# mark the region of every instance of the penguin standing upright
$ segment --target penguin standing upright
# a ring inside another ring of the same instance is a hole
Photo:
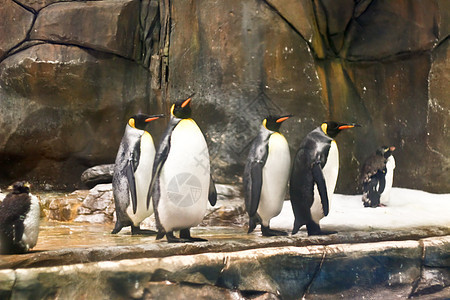
[[[116,235],[124,226],[131,226],[131,230],[132,234],[146,234],[156,233],[153,231],[140,229],[140,223],[146,218],[153,214],[153,206],[147,207],[147,198],[150,185],[155,154],[155,148],[152,136],[145,128],[148,122],[158,119],[164,115],[155,115],[137,114],[130,118],[126,126],[124,134],[121,141],[115,162],[112,185],[115,203],[116,217],[116,223],[112,233]]]
[[[206,211],[208,199],[211,205],[215,205],[217,198],[215,187],[210,172],[210,159],[207,145],[204,135],[191,116],[190,98],[183,100],[178,100],[171,108],[171,117],[167,129],[163,135],[155,157],[151,190],[152,199],[155,212],[155,217],[158,230],[157,240],[166,236],[168,242],[182,242],[205,241],[204,239],[191,237],[190,228],[197,225],[202,221]],[[175,237],[172,232],[180,230],[180,238]]]
[[[363,190],[362,200],[365,207],[376,207],[386,205],[389,201],[393,180],[393,175],[395,167],[395,160],[392,153],[395,149],[395,147],[382,146],[372,155],[366,160],[361,170],[361,179]]]
[[[37,242],[39,232],[40,214],[40,207],[38,198],[30,193],[30,185],[26,182],[19,181],[13,184],[13,191],[6,196],[0,206],[0,254],[6,254],[25,253],[35,246]]]
[[[330,206],[330,201],[336,185],[339,169],[339,158],[337,145],[334,139],[342,130],[361,126],[357,124],[347,124],[330,121],[322,124],[308,134],[306,136],[301,143],[294,160],[290,181],[290,189],[291,203],[295,218],[292,234],[297,233],[301,226],[306,224],[308,235],[312,235],[329,234],[320,230],[319,222],[323,217],[328,215]]]
[[[261,224],[261,229],[263,236],[287,235],[287,232],[274,230],[269,228],[270,220],[281,212],[288,182],[291,161],[288,143],[284,137],[279,131],[281,124],[292,115],[285,116],[269,116],[263,120],[259,133],[252,144],[245,167],[243,181],[244,181],[245,201],[246,210],[249,216],[249,234],[255,229],[257,223]]]

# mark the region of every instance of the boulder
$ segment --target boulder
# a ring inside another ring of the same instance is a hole
[[[60,44],[75,45],[103,52],[113,53],[125,58],[136,59],[139,57],[139,1],[135,0],[118,1],[110,0],[104,1],[92,1],[88,4],[85,2],[61,2],[48,6],[40,11],[31,32],[30,38],[52,42]]]
[[[0,24],[0,60],[13,48],[18,45],[26,39],[27,35],[30,30],[33,23],[34,15],[13,1],[2,1],[0,8],[0,20],[2,20]]]
[[[104,164],[106,165],[101,165],[92,167],[84,171],[81,176],[81,182],[86,185],[90,189],[94,187],[98,184],[111,183],[112,181],[113,174],[114,170],[114,164]]]
[[[75,222],[104,223],[113,222],[113,215],[115,210],[115,206],[112,191],[112,184],[100,184],[91,189],[86,198],[83,201],[82,205],[79,207],[77,212],[78,214],[74,221]]]
[[[10,181],[15,178],[24,178],[31,181],[52,183],[57,188],[70,188],[79,185],[81,173],[89,166],[95,165],[114,160],[125,125],[129,117],[139,111],[149,111],[147,83],[149,72],[129,60],[112,55],[95,52],[77,47],[51,44],[39,44],[19,52],[0,62],[0,97],[2,101],[0,108],[0,165],[4,166],[3,171],[0,175],[0,182]]]

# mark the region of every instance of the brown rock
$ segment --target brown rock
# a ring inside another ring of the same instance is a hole
[[[431,49],[438,39],[437,32],[435,32],[436,20],[439,14],[438,11],[439,8],[435,1],[428,2],[403,0],[393,3],[390,1],[373,1],[370,5],[355,21],[351,23],[348,31],[347,44],[341,53],[342,56],[352,60],[371,60],[384,58],[407,52],[418,52]]]
[[[6,0],[1,2],[0,9],[0,59],[6,55],[11,49],[18,45],[26,39],[27,34],[31,28],[33,21],[34,17],[32,13],[26,10],[22,7],[13,1],[9,0]]]
[[[21,1],[16,1],[19,3],[26,7],[27,7],[36,11],[38,11],[43,8],[54,3],[61,2],[66,2],[66,0],[19,0]],[[73,0],[76,1],[81,1],[79,0]],[[91,0],[87,0],[89,1]]]
[[[135,0],[117,1],[109,0],[105,1],[79,2],[66,2],[53,4],[41,10],[33,27],[30,38],[33,39],[39,39],[58,43],[78,45],[100,51],[117,54],[124,57],[136,59],[139,55],[138,45],[139,1]]]
[[[41,44],[27,49],[9,57],[0,63],[0,95],[2,102],[0,109],[0,165],[5,166],[0,176],[3,181],[24,176],[41,182],[46,181],[59,188],[79,183],[81,173],[86,169],[86,165],[94,165],[114,160],[123,131],[124,125],[130,116],[139,111],[149,111],[147,83],[149,74],[146,70],[128,60],[109,55],[89,51],[76,47],[46,44]]]

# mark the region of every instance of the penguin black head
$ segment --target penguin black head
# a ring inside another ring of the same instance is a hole
[[[383,146],[379,148],[378,148],[376,152],[376,154],[382,156],[387,159],[388,158],[392,155],[392,153],[395,149],[395,147],[393,146],[389,147],[387,146]]]
[[[280,127],[282,123],[283,122],[291,117],[292,117],[292,115],[278,116],[270,115],[264,119],[263,122],[263,126],[267,129],[271,131],[279,132]]]
[[[145,130],[147,123],[164,117],[165,116],[161,114],[157,115],[150,115],[139,113],[130,118],[128,122],[129,125],[134,128],[142,130]]]
[[[12,193],[15,194],[27,193],[27,195],[30,191],[30,185],[28,182],[22,181],[17,181],[19,182],[15,182],[12,186],[13,190]]]
[[[188,99],[184,99],[178,100],[172,105],[171,110],[171,114],[176,117],[179,118],[183,119],[187,119],[191,117],[192,111],[190,106],[190,102],[192,98],[195,94],[192,94]]]
[[[321,128],[323,132],[327,135],[332,138],[335,138],[342,130],[357,127],[361,127],[361,125],[354,123],[343,123],[332,121],[329,121],[322,123]]]

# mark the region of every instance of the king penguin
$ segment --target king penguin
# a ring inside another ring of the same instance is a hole
[[[165,132],[162,137],[155,158],[151,188],[151,192],[158,233],[156,239],[161,239],[166,235],[168,243],[179,242],[205,241],[204,239],[191,237],[190,228],[196,226],[202,221],[206,211],[208,200],[214,206],[218,197],[210,171],[210,159],[207,145],[204,135],[191,116],[192,111],[190,105],[192,96],[185,100],[178,100],[171,108],[171,118]],[[173,231],[180,230],[179,238],[175,237]]]
[[[260,130],[258,134],[252,143],[245,167],[243,180],[244,184],[246,210],[249,216],[249,228],[248,233],[252,232],[258,223],[261,224],[261,229],[263,236],[270,236],[287,235],[287,232],[275,230],[269,228],[270,220],[281,212],[287,187],[289,177],[291,160],[288,143],[284,136],[279,132],[282,122],[290,118],[291,114],[285,116],[269,116],[263,120]]]
[[[10,254],[25,253],[35,246],[37,242],[39,232],[40,214],[40,207],[38,198],[30,193],[30,185],[26,182],[19,181],[13,184],[13,191],[6,196],[0,206],[0,254]]]
[[[297,233],[301,226],[306,224],[308,235],[315,235],[328,234],[332,232],[325,232],[320,229],[319,222],[323,217],[328,215],[330,206],[330,201],[335,189],[339,170],[339,157],[337,144],[334,139],[342,130],[361,126],[357,124],[348,124],[329,121],[322,124],[308,134],[306,136],[301,143],[295,157],[290,180],[290,194],[292,207],[295,218],[292,234]]]
[[[116,214],[116,223],[112,233],[117,234],[124,227],[131,226],[131,234],[155,234],[156,232],[149,230],[140,229],[140,223],[146,218],[153,214],[153,206],[147,207],[147,198],[152,176],[152,172],[155,153],[155,148],[152,136],[145,128],[148,122],[161,118],[164,115],[148,115],[139,113],[129,119],[116,156],[112,183]]]
[[[392,153],[395,149],[395,147],[382,146],[376,150],[375,154],[371,155],[365,162],[361,171],[361,179],[363,190],[362,200],[365,207],[375,207],[387,205],[390,197],[390,192],[392,187],[394,170],[395,168],[395,160]]]

